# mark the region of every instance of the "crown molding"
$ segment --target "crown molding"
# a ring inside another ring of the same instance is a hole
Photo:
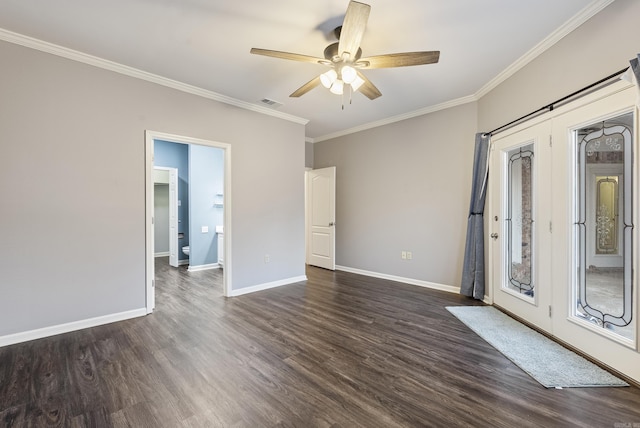
[[[61,57],[107,70],[167,87],[244,109],[300,124],[306,125],[310,120],[256,105],[227,96],[177,81],[98,57],[37,39],[0,28],[0,40],[1,40]]]
[[[473,96],[467,96],[439,104],[427,107],[402,114],[371,122],[348,129],[325,135],[317,138],[309,139],[311,142],[315,143],[335,138],[370,129],[394,123],[443,110],[476,101],[477,99]]]
[[[475,93],[475,97],[479,99],[488,93],[547,50],[588,20],[598,13],[615,0],[595,0],[579,12],[522,56],[491,80]]]

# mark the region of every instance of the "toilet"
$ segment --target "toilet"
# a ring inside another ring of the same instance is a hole
[[[189,256],[189,246],[184,246],[183,248],[182,246],[182,251],[185,255]]]

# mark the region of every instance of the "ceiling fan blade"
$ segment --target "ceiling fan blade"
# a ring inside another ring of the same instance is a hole
[[[305,94],[316,87],[321,84],[320,77],[321,76],[318,76],[306,83],[291,94],[290,97],[299,97]]]
[[[323,64],[327,62],[325,59],[304,55],[298,54],[279,51],[255,48],[251,48],[250,53],[260,55],[290,60],[303,62],[318,63]]]
[[[358,72],[359,77],[364,80],[364,83],[360,86],[358,90],[364,95],[371,100],[374,100],[382,95],[376,86],[365,76],[362,73]]]
[[[389,54],[362,58],[356,62],[356,66],[367,69],[399,67],[420,65],[437,63],[439,60],[440,51],[426,51],[422,52],[413,52]]]
[[[347,10],[340,34],[338,50],[341,57],[346,51],[353,60],[359,49],[369,16],[371,6],[366,4],[354,1],[350,1]]]

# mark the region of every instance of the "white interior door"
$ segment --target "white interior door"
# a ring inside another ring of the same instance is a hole
[[[546,331],[551,329],[549,307],[551,303],[550,270],[550,260],[551,256],[549,223],[550,219],[550,205],[548,199],[540,196],[547,195],[550,189],[549,170],[549,144],[550,130],[547,122],[493,140],[490,165],[490,233],[489,244],[492,254],[492,294],[494,303]]]
[[[178,196],[178,170],[175,168],[169,168],[169,251],[170,255],[169,260],[169,264],[173,267],[178,267],[179,259],[178,254],[178,216],[177,212]]]
[[[307,211],[308,215],[307,234],[307,263],[316,266],[335,271],[335,199],[336,167],[329,167],[309,171],[307,175]]]

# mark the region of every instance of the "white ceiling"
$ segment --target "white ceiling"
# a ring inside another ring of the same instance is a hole
[[[248,52],[251,47],[279,50],[321,57],[326,46],[334,41],[332,29],[342,23],[348,0],[55,0],[1,0],[0,5],[0,28],[118,63],[258,106],[264,97],[283,103],[276,111],[308,120],[306,138],[316,141],[397,118],[408,117],[446,105],[452,105],[477,96],[517,68],[554,41],[613,0],[365,0],[372,8],[362,45],[363,56],[426,50],[441,50],[439,64],[400,68],[367,70],[366,74],[384,95],[373,101],[356,92],[350,105],[345,97],[345,109],[341,109],[341,98],[320,86],[300,98],[288,98],[295,89],[326,70],[325,66],[252,55]]]

